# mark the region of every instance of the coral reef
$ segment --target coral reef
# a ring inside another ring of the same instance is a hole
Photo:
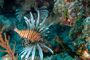
[[[89,42],[89,21],[90,17],[86,17],[88,18],[81,18],[75,21],[75,27],[72,28],[69,35],[72,37],[70,38],[74,38],[76,40],[82,39],[83,40]],[[79,26],[79,27],[78,28],[78,26]],[[73,32],[73,30],[74,30],[74,31]],[[75,35],[76,35],[76,36],[75,37]]]
[[[88,5],[84,5],[81,1],[69,1],[69,3],[67,3],[67,0],[62,2],[61,0],[59,3],[59,1],[55,3],[54,7],[55,5],[54,12],[57,13],[55,12],[63,14],[62,15],[62,17],[60,17],[60,22],[65,25],[67,25],[73,27],[74,25],[75,20],[77,20],[77,19],[89,16],[90,13],[87,11],[90,11],[89,6]],[[85,9],[84,10],[84,8],[85,8]]]
[[[85,57],[86,55],[84,55],[84,52],[86,54],[87,51],[87,55],[90,57],[88,52],[88,48],[87,47],[89,45],[90,41],[89,41],[89,38],[90,38],[89,36],[90,34],[89,34],[89,19],[90,19],[90,17],[84,18],[84,19],[81,18],[81,19],[79,19],[75,21],[75,27],[72,28],[70,32],[70,35],[69,35],[71,37],[71,39],[74,39],[75,44],[74,42],[75,50],[79,51],[79,52],[77,52],[79,56],[79,53],[83,56],[82,59],[89,59],[88,57]],[[87,49],[85,49],[85,47],[83,47],[83,45],[86,45],[86,47]],[[84,48],[85,49],[83,52],[82,48]],[[80,48],[78,49],[78,48]],[[87,21],[88,21],[88,22]],[[82,41],[82,42],[81,42]],[[81,49],[81,50],[80,49]],[[81,51],[81,52],[80,51]]]
[[[0,60],[90,60],[90,0],[7,0],[0,0],[0,38]],[[15,43],[16,41],[17,43],[17,44]]]

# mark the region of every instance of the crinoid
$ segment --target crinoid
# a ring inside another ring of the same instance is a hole
[[[46,34],[50,32],[48,31],[49,27],[54,23],[52,23],[47,26],[44,25],[44,23],[47,17],[46,16],[40,24],[39,25],[40,15],[40,14],[38,10],[37,9],[38,17],[36,21],[35,21],[33,17],[33,15],[30,11],[30,14],[31,18],[29,19],[26,17],[24,17],[26,23],[28,28],[28,30],[19,30],[16,28],[14,29],[20,36],[25,38],[23,45],[26,46],[22,49],[24,50],[18,55],[21,55],[21,60],[25,55],[25,58],[28,58],[32,52],[32,60],[34,60],[36,48],[37,47],[39,52],[40,58],[42,60],[43,60],[43,52],[40,46],[41,46],[41,45],[47,49],[53,54],[54,52],[48,47],[41,42],[44,42],[44,38],[42,38],[46,35],[48,35]]]

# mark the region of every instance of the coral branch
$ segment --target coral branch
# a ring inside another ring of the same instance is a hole
[[[11,50],[11,48],[9,44],[10,37],[9,35],[7,40],[7,38],[5,33],[4,32],[5,40],[3,39],[2,34],[2,33],[4,29],[4,27],[3,27],[1,32],[0,33],[0,46],[6,49],[7,50],[0,50],[0,51],[8,53],[9,54],[8,58],[9,57],[13,60],[15,59],[14,55],[15,49],[15,47],[16,41],[13,47],[13,50]],[[5,57],[7,57],[6,55]]]

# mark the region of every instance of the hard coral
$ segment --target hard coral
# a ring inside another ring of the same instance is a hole
[[[78,55],[82,56],[79,58],[84,59],[84,60],[87,59],[87,60],[90,59],[90,54],[88,53],[88,49],[83,51],[83,49],[87,48],[87,46],[90,44],[90,17],[87,17],[87,18],[81,18],[75,21],[75,27],[72,28],[70,32],[70,37],[71,37],[71,39],[73,39],[75,43],[75,44],[73,44],[75,47],[76,50],[78,50],[78,52],[76,54],[78,53]],[[86,47],[82,47],[86,45]],[[82,46],[82,45],[84,45]],[[79,48],[79,49],[78,49]]]
[[[86,41],[89,43],[90,43],[89,39],[90,41],[90,17],[87,17],[83,22],[84,29],[82,31],[83,37],[85,40]]]
[[[74,38],[76,40],[80,39],[79,38],[85,41],[90,42],[89,39],[90,39],[89,35],[90,37],[90,17],[86,17],[88,18],[81,18],[75,21],[75,27],[71,29],[70,34],[70,36]]]
[[[87,47],[85,44],[83,44],[79,47],[75,49],[77,50],[75,51],[78,56],[83,60],[87,60],[90,59],[90,55]]]
[[[74,24],[75,20],[79,19],[80,18],[84,18],[88,16],[89,16],[90,13],[87,11],[90,11],[90,10],[88,5],[82,5],[84,4],[80,1],[76,1],[72,2],[74,1],[64,4],[66,2],[62,1],[64,2],[58,1],[58,3],[56,2],[54,6],[54,8],[55,12],[63,14],[62,15],[62,17],[60,17],[60,21],[63,25],[67,25],[73,27],[74,27]],[[68,0],[64,0],[66,1]]]
[[[39,24],[40,20],[39,22],[40,18],[40,14],[38,10],[37,9],[38,15],[38,17],[36,21],[34,20],[33,15],[30,11],[30,14],[31,16],[29,20],[27,17],[24,17],[26,23],[28,28],[28,30],[21,30],[21,31],[15,28],[15,31],[22,37],[27,38],[25,39],[27,42],[24,41],[23,46],[24,46],[23,50],[20,54],[21,56],[21,60],[25,55],[25,59],[26,57],[27,59],[32,52],[32,60],[34,60],[34,59],[36,48],[37,47],[39,52],[40,58],[42,60],[43,60],[43,54],[42,50],[40,46],[41,45],[47,49],[53,54],[53,52],[50,48],[43,44],[44,43],[44,41],[43,37],[46,35],[48,35],[46,34],[51,32],[48,31],[49,27],[53,24],[52,23],[47,26],[44,25],[44,23],[47,17],[44,18],[42,22],[42,23]],[[43,43],[41,43],[42,41]]]

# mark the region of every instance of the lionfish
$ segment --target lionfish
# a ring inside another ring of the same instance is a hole
[[[43,20],[40,24],[39,22],[40,18],[40,12],[37,10],[36,10],[38,14],[36,22],[35,19],[34,21],[33,15],[30,11],[30,19],[28,19],[28,18],[24,16],[24,18],[28,28],[27,30],[19,30],[16,28],[13,30],[15,31],[22,37],[26,38],[25,39],[23,43],[23,44],[25,47],[24,46],[23,51],[18,55],[21,55],[21,59],[25,57],[25,59],[26,57],[27,59],[32,52],[32,60],[34,60],[36,48],[38,49],[40,57],[41,60],[43,60],[43,52],[41,46],[45,47],[47,49],[53,54],[54,52],[48,47],[44,44],[41,42],[44,42],[44,38],[43,37],[48,33],[50,33],[50,31],[48,31],[49,27],[54,23],[50,23],[48,26],[44,25],[44,23],[46,19],[47,18],[46,16],[44,20],[43,18]]]

